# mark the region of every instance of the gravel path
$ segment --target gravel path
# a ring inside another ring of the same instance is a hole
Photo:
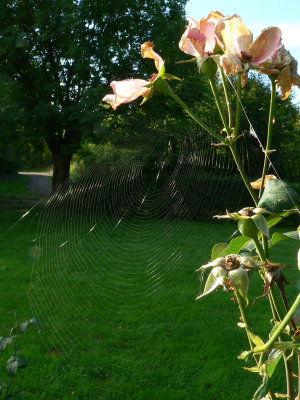
[[[38,172],[19,172],[20,175],[26,175],[31,177],[31,181],[29,183],[27,187],[30,191],[37,193],[43,196],[49,196],[50,198],[52,191],[52,183],[51,181],[52,173]]]

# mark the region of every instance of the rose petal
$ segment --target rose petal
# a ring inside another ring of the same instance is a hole
[[[262,178],[260,178],[255,181],[250,183],[252,188],[258,190],[259,190],[261,186]],[[277,179],[277,177],[273,175],[266,175],[264,181],[264,187],[266,186],[266,182],[270,179]]]
[[[199,28],[199,24],[192,18],[187,18],[189,24],[187,28],[181,38],[179,45],[180,50],[187,54],[195,57],[202,56],[204,52],[206,38],[200,31]]]
[[[155,65],[157,70],[160,71],[160,70],[164,63],[163,59],[153,50],[154,46],[153,43],[149,42],[146,42],[141,45],[141,53],[143,58],[149,58],[154,60],[155,61]]]
[[[224,70],[225,74],[228,75],[236,74],[243,71],[242,63],[237,55],[229,54],[225,54],[220,57],[220,64],[221,66]]]
[[[289,66],[288,66],[284,68],[277,77],[276,80],[276,82],[279,86],[281,94],[281,98],[282,100],[286,100],[288,98],[292,88],[292,79]]]
[[[215,28],[215,32],[221,43],[224,50],[226,54],[237,54],[239,57],[242,51],[247,52],[252,42],[253,35],[243,23],[240,17],[235,14],[233,16],[220,19],[217,23]]]
[[[256,40],[253,42],[248,51],[248,54],[252,56],[251,63],[257,64],[261,64],[276,57],[280,48],[282,47],[281,38],[281,30],[276,27],[269,27],[271,28],[264,29]]]
[[[200,33],[204,34],[206,39],[205,50],[205,52],[213,52],[216,44],[216,41],[218,41],[218,39],[214,31],[217,21],[224,17],[224,15],[216,11],[213,11],[209,13],[209,14],[206,18],[202,18],[200,21]]]
[[[115,110],[119,105],[130,102],[134,100],[140,96],[145,96],[149,93],[150,89],[144,86],[150,82],[144,80],[138,79],[129,79],[121,81],[112,81],[110,85],[115,93],[104,96],[103,100],[110,104],[113,108]]]

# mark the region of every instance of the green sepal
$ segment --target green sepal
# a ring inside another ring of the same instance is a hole
[[[263,346],[264,344],[263,340],[257,335],[253,333],[253,332],[249,330],[248,333],[249,336],[252,342],[257,346]]]
[[[258,367],[256,366],[252,367],[241,367],[244,369],[253,373],[259,373],[260,371]]]
[[[244,360],[246,363],[249,362],[249,361],[253,354],[253,351],[249,350],[251,351],[245,351],[241,353],[238,357],[240,359]]]
[[[260,400],[264,398],[267,394],[269,390],[270,384],[270,380],[268,375],[266,371],[263,371],[263,379],[262,383],[259,387],[255,393],[253,397],[253,400]]]
[[[163,77],[163,79],[172,80],[182,81],[182,79],[175,76],[171,74],[167,73],[165,73]]]
[[[222,267],[214,267],[210,273],[206,281],[203,293],[195,299],[199,299],[212,292],[216,290],[219,286],[223,286],[224,285],[224,281],[226,277],[227,273]]]
[[[241,267],[238,268],[228,272],[228,278],[230,279],[231,283],[235,290],[235,291],[239,293],[242,298],[246,301],[246,303],[247,307],[249,302],[248,298],[248,294],[249,280],[247,272]]]
[[[262,233],[265,236],[269,239],[270,238],[268,224],[267,226],[267,222],[264,216],[260,214],[254,215],[256,216],[251,217],[252,221],[254,222],[256,226]]]
[[[183,60],[179,61],[174,64],[180,64],[191,63],[195,63],[197,62],[197,58],[191,58],[193,59]]]

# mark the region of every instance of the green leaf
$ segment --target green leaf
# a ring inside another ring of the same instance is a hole
[[[226,255],[233,254],[238,254],[241,250],[248,242],[252,240],[250,238],[243,235],[241,235],[231,240],[231,241],[227,247],[227,248],[222,251],[219,255],[219,257],[225,257]]]
[[[265,363],[267,370],[268,376],[271,378],[276,368],[278,363],[283,355],[284,352],[281,350],[277,350],[273,349],[270,353],[268,358]]]
[[[264,344],[263,340],[257,335],[252,332],[253,331],[248,331],[248,334],[252,342],[257,346],[263,346]]]
[[[269,239],[270,238],[269,233],[269,229],[267,223],[267,222],[264,216],[260,214],[253,216],[252,219],[255,224],[257,227],[262,233],[265,236]]]
[[[220,254],[225,250],[228,245],[229,244],[223,243],[217,243],[213,248],[211,254],[211,260],[214,260],[219,257]]]
[[[16,375],[18,368],[18,362],[16,359],[16,361],[9,363],[6,368],[7,375],[10,377],[14,377]]]
[[[279,179],[268,179],[263,194],[257,206],[258,207],[265,208],[271,212],[276,213],[291,209],[298,203],[299,199],[299,194],[290,186],[285,182]]]
[[[273,246],[279,242],[285,240],[291,240],[291,239],[295,240],[299,240],[298,234],[297,231],[292,231],[284,233],[276,232],[272,235],[272,238],[270,242],[270,247]]]

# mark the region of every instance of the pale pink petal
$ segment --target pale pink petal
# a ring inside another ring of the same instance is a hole
[[[240,17],[234,14],[233,16],[220,19],[218,21],[215,28],[215,32],[222,45],[223,49],[226,54],[235,54],[240,56],[242,52],[247,52],[252,42],[253,35],[243,23]]]
[[[149,58],[154,60],[156,68],[159,72],[162,67],[164,63],[164,61],[161,57],[161,56],[156,53],[153,49],[154,47],[153,43],[149,42],[146,42],[141,45],[141,53],[143,58]]]
[[[115,95],[121,97],[126,98],[130,98],[133,96],[137,96],[134,98],[136,98],[140,95],[135,95],[141,91],[145,91],[145,90],[149,89],[144,86],[149,84],[149,82],[148,81],[140,79],[126,79],[128,80],[119,81],[115,81],[111,82],[110,86],[111,86],[113,90]]]
[[[110,85],[114,91],[114,95],[106,95],[102,100],[109,103],[115,110],[119,105],[130,102],[134,100],[140,96],[145,96],[149,93],[150,89],[144,86],[150,82],[144,80],[138,79],[128,79],[121,81],[113,81]]]
[[[200,21],[200,32],[204,34],[206,38],[205,52],[213,52],[216,44],[216,41],[218,41],[218,39],[214,31],[217,21],[225,16],[217,11],[213,11],[209,13],[209,14],[206,18],[202,18]]]
[[[113,107],[115,106],[116,102],[116,96],[113,94],[109,94],[105,96],[104,97],[102,100],[102,101],[106,102],[112,106]]]
[[[282,47],[281,38],[281,30],[276,27],[269,27],[271,28],[264,29],[256,40],[253,42],[248,51],[248,53],[252,58],[251,63],[259,65],[265,63],[263,62],[271,61],[276,58],[280,48]]]
[[[195,20],[191,18],[187,18],[189,23],[188,27],[182,36],[179,45],[180,50],[181,50],[187,54],[196,57],[203,56],[205,45],[206,40],[204,35],[200,33],[199,28],[199,24]]]
[[[241,63],[240,59],[237,55],[233,54],[225,54],[220,57],[220,64],[222,68],[223,68],[226,75],[229,75],[236,74],[243,71],[242,63]]]

